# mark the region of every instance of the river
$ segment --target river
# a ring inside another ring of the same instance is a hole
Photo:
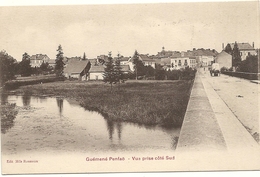
[[[2,142],[2,153],[7,155],[34,152],[51,152],[56,153],[83,152],[137,152],[170,151],[174,152],[179,134],[181,130],[176,128],[168,129],[158,126],[145,126],[132,123],[109,121],[96,112],[91,112],[83,108],[73,101],[61,98],[28,96],[7,95],[3,97],[8,103],[15,103],[18,113],[12,126],[2,132],[1,138]]]

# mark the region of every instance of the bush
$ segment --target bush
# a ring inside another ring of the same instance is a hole
[[[223,67],[220,69],[221,73],[228,71],[228,68],[227,67]]]

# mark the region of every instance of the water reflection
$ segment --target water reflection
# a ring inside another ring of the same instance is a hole
[[[114,127],[114,122],[110,120],[106,119],[107,124],[107,128],[109,135],[109,139],[112,140],[113,139]]]
[[[118,122],[117,120],[117,122],[110,120],[106,119],[108,133],[109,135],[109,139],[111,140],[113,139],[113,135],[115,131],[116,128],[118,139],[121,140],[122,128],[122,122]]]
[[[15,104],[8,104],[1,106],[1,133],[5,134],[6,133],[8,129],[12,128],[14,125],[14,120],[16,117],[18,113],[18,112],[15,107]]]
[[[119,140],[121,140],[122,127],[122,123],[120,122],[116,122],[117,131]]]
[[[7,101],[8,95],[6,94],[1,94],[1,105],[5,105],[3,104],[7,103]]]
[[[23,106],[30,106],[31,98],[31,96],[30,95],[26,95],[26,94],[22,96]]]
[[[109,120],[98,113],[93,111],[88,111],[76,104],[71,105],[66,99],[47,97],[41,98],[33,96],[30,97],[24,96],[9,95],[7,101],[16,104],[16,108],[20,110],[12,119],[8,119],[7,123],[2,122],[2,152],[9,154],[11,153],[28,152],[32,150],[36,152],[44,151],[67,152],[73,152],[77,151],[84,152],[87,150],[90,152],[127,151],[166,150],[171,150],[175,149],[177,140],[175,137],[179,135],[179,129],[174,129],[170,130],[157,126],[145,126],[140,124],[114,121]],[[30,107],[23,107],[23,104],[27,105],[30,104]]]
[[[63,109],[63,99],[61,98],[56,98],[56,100],[59,111],[60,117],[62,115]]]

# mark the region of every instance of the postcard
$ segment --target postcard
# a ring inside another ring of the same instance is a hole
[[[0,6],[0,19],[1,99],[1,160],[2,174],[43,174],[156,172],[223,171],[260,170],[259,109],[260,60],[259,5],[258,1],[242,2],[188,2],[108,4],[9,6]]]

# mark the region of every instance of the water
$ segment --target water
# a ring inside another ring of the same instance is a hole
[[[109,121],[96,112],[91,112],[86,110],[72,101],[59,98],[9,95],[3,98],[8,102],[17,104],[18,113],[11,128],[5,130],[1,137],[2,139],[2,153],[7,154],[16,154],[30,152],[41,152],[41,151],[58,153],[81,152],[123,152],[121,151],[132,152],[152,151],[161,150],[174,151],[176,144],[176,139],[179,135],[181,129],[167,129],[156,126],[146,126],[130,123]]]

